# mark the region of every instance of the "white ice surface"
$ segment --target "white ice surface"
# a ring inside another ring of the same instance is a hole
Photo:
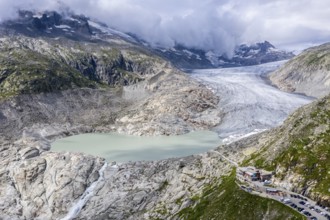
[[[219,107],[224,113],[222,121],[220,125],[214,129],[224,141],[231,142],[247,135],[268,129],[280,125],[286,119],[289,114],[299,107],[311,102],[314,99],[302,95],[283,92],[269,84],[265,79],[267,74],[283,65],[285,61],[270,63],[254,66],[230,68],[207,69],[195,70],[190,75],[199,80],[213,90],[220,97]]]

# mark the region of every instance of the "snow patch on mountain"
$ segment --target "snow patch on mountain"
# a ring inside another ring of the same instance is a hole
[[[132,42],[136,42],[132,37],[127,34],[124,33],[111,28],[110,28],[104,24],[102,24],[98,22],[90,20],[88,20],[89,25],[94,28],[100,31],[101,33],[106,34],[112,36],[119,36],[123,38]],[[96,32],[95,34],[97,34]]]
[[[200,49],[190,48],[180,45],[178,45],[173,48],[162,48],[160,47],[154,48],[159,54],[169,60],[178,67],[188,69],[212,68],[223,67],[230,67],[245,66],[256,65],[271,62],[290,59],[295,55],[293,53],[280,50],[267,41],[263,42],[249,45],[243,44],[237,47],[236,48],[232,57],[228,57],[226,54],[220,54],[213,51],[205,51]]]
[[[267,41],[250,45],[243,44],[237,47],[231,57],[224,54],[220,54],[213,51],[205,50],[198,48],[189,48],[183,45],[176,45],[173,47],[165,48],[160,45],[154,45],[130,33],[123,33],[100,22],[87,17],[83,15],[68,14],[63,14],[53,11],[47,11],[42,13],[27,11],[19,11],[19,18],[5,22],[0,25],[0,29],[7,31],[9,30],[21,34],[29,36],[42,36],[54,38],[61,37],[67,37],[76,40],[94,40],[112,42],[116,44],[138,44],[155,52],[160,56],[168,60],[177,67],[187,69],[215,68],[220,67],[229,67],[254,65],[293,58],[294,54],[279,50]]]
[[[71,27],[67,25],[59,25],[57,26],[55,25],[56,28],[65,29],[71,29]],[[53,28],[48,28],[51,29]]]

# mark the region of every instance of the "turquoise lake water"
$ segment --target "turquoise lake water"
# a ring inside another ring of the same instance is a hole
[[[103,134],[83,134],[60,139],[52,143],[52,151],[59,152],[65,151],[76,152],[84,152],[84,153],[103,157],[109,161],[124,162],[130,161],[155,160],[177,157],[188,156],[194,154],[202,153],[221,145],[221,140],[215,132],[207,131],[198,131],[183,135],[175,136],[159,136],[153,137],[124,135],[115,133]]]

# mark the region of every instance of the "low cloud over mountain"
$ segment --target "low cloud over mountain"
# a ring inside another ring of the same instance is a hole
[[[213,50],[218,53],[226,52],[231,55],[236,45],[253,42],[267,40],[281,47],[287,47],[293,44],[301,44],[327,41],[330,36],[330,28],[325,25],[330,19],[330,6],[327,0],[317,0],[313,1],[303,0],[296,0],[292,1],[280,0],[267,1],[261,0],[207,0],[203,1],[191,0],[170,0],[166,1],[154,0],[68,0],[64,2],[56,0],[24,0],[10,1],[0,0],[0,14],[1,21],[15,16],[18,9],[39,10],[67,10],[68,8],[76,13],[81,13],[106,23],[110,26],[125,32],[133,33],[152,44],[171,47],[177,43],[189,47],[198,49]]]

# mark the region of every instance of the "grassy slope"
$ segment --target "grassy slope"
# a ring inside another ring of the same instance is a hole
[[[278,202],[252,195],[240,189],[235,182],[235,170],[230,175],[224,178],[222,183],[218,186],[210,187],[205,190],[199,199],[199,203],[194,207],[190,207],[182,210],[179,214],[181,219],[190,220],[204,219],[207,220],[211,219],[232,220],[240,220],[238,219],[251,220],[265,219],[274,220],[281,220],[285,219],[289,220],[300,219],[305,219],[303,216],[284,205]]]
[[[305,69],[305,71],[313,71],[321,69],[330,70],[330,44],[328,43],[316,47],[312,47],[312,48],[306,50],[291,60],[280,69],[283,69],[287,67],[285,66],[291,65],[293,66],[291,70],[293,72],[298,72],[295,74],[300,74],[304,72],[299,73],[299,69],[301,72],[301,69]]]
[[[296,182],[300,188],[310,187],[312,193],[319,193],[324,196],[330,196],[329,188],[330,184],[330,95],[309,106],[302,108],[289,118],[283,126],[275,132],[269,145],[262,147],[260,151],[252,155],[249,159],[245,161],[245,164],[253,164],[261,168],[265,168],[269,170],[277,170],[276,176],[281,179],[285,179],[288,173],[293,173],[300,176],[299,182]],[[274,156],[269,156],[276,148],[280,148]],[[272,158],[271,160],[266,158]]]
[[[23,37],[11,39],[7,38],[0,42],[0,99],[20,94],[33,93],[50,92],[75,88],[94,88],[132,84],[143,80],[145,74],[154,74],[158,71],[157,67],[165,64],[165,61],[154,55],[135,47],[127,48],[122,48],[105,42],[101,43],[79,43],[64,39],[59,40],[45,39],[37,39]],[[96,65],[101,76],[96,73]],[[93,61],[90,60],[93,56]]]
[[[84,87],[95,88],[99,86],[99,84],[84,77],[79,71],[60,61],[26,48],[18,49],[12,49],[2,48],[0,52],[0,97],[4,97],[14,95],[25,93],[31,93],[50,92],[58,90],[63,90],[71,88]]]

